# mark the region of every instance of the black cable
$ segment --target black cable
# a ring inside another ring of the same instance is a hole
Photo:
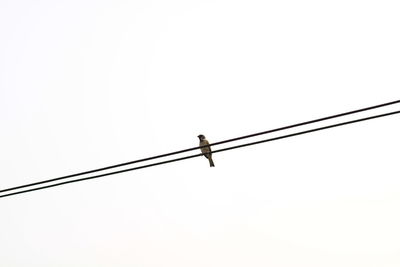
[[[259,144],[278,140],[301,135],[314,132],[355,123],[388,116],[398,114],[400,113],[400,109],[399,111],[392,112],[368,117],[349,121],[322,127],[290,134],[262,140],[254,142],[243,144],[221,149],[213,151],[212,154],[217,153],[244,147]],[[24,193],[40,190],[72,183],[88,180],[121,173],[165,164],[197,157],[204,155],[202,154],[194,154],[196,155],[187,156],[170,160],[145,165],[118,171],[77,179],[54,184],[21,191],[2,195],[0,197],[1,198]]]
[[[23,185],[0,190],[0,193],[37,185],[52,182],[83,175],[105,170],[142,162],[147,161],[178,154],[195,150],[202,147],[193,147],[191,148],[177,151],[141,159],[127,162],[109,166],[82,172],[41,181],[27,184]],[[248,138],[288,129],[331,119],[353,114],[383,107],[391,105],[400,103],[400,99],[395,101],[389,102],[377,105],[355,110],[334,115],[312,120],[282,127],[253,134],[243,136],[212,143],[209,146],[213,146]]]

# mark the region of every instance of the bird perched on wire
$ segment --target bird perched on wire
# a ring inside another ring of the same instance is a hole
[[[212,159],[211,149],[210,146],[206,146],[207,145],[209,145],[209,143],[205,137],[204,135],[200,134],[198,137],[200,141],[199,146],[201,147],[201,150],[201,151],[204,155],[209,161],[210,167],[215,167],[214,163]],[[206,147],[202,147],[200,146],[204,146]]]

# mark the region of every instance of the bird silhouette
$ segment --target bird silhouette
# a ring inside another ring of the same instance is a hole
[[[207,139],[206,139],[204,135],[200,134],[198,137],[200,141],[199,146],[204,146],[206,147],[200,147],[201,151],[204,155],[209,161],[210,167],[215,167],[214,163],[212,159],[212,155],[210,146],[206,146],[207,145],[209,145],[209,143]]]

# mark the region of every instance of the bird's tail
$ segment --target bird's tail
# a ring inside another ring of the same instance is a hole
[[[211,157],[207,158],[209,159],[210,167],[215,167],[214,163]]]

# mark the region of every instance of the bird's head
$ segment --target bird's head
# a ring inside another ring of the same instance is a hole
[[[201,134],[199,135],[198,136],[199,140],[201,141],[205,139],[205,136]]]

